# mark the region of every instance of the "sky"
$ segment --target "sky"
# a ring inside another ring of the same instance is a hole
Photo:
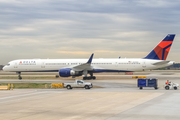
[[[180,54],[179,56],[180,48],[180,43],[180,0],[112,0],[0,0],[0,64],[6,64],[10,61],[17,59],[29,59],[38,58],[45,59],[47,58],[52,59],[89,58],[92,53],[94,53],[94,58],[143,58],[168,34],[176,34],[174,41],[169,54],[166,60],[171,60],[177,63],[180,62]]]

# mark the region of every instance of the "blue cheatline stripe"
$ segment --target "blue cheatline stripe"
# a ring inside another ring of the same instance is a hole
[[[109,72],[134,72],[132,71],[120,70],[114,70],[102,69],[94,69],[93,72],[94,73]]]
[[[40,71],[36,70],[38,71],[11,71],[14,72],[58,72],[60,70],[50,70]]]
[[[164,59],[165,50],[170,47],[171,47],[172,44],[169,45],[164,48],[163,47],[162,59],[163,61]]]

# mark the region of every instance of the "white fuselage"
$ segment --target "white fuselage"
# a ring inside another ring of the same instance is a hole
[[[72,68],[76,66],[87,62],[88,59],[23,59],[19,60],[15,60],[8,63],[3,69],[4,71],[17,72],[55,72],[60,70],[58,69],[67,68]],[[142,71],[147,70],[160,68],[172,65],[175,62],[171,61],[165,64],[155,65],[152,64],[156,63],[161,62],[165,60],[138,59],[93,59],[91,65],[93,70],[95,69],[99,71],[100,72],[124,72],[133,71],[131,72],[138,71]]]

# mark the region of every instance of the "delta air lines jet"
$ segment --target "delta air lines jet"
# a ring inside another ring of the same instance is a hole
[[[140,59],[121,59],[123,58],[117,59],[93,59],[93,54],[91,55],[89,59],[25,59],[15,60],[8,63],[3,69],[4,71],[17,72],[19,75],[19,79],[22,79],[21,75],[20,77],[21,72],[59,72],[60,77],[68,77],[72,76],[73,77],[80,76],[84,75],[83,79],[96,79],[96,77],[92,75],[94,74],[92,73],[113,72],[130,72],[141,71],[160,68],[169,66],[173,64],[175,62],[171,61],[166,61],[169,52],[175,36],[175,34],[169,34],[145,57]],[[86,76],[89,74],[91,76]]]

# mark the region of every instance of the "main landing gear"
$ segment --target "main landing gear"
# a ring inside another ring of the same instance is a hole
[[[18,79],[21,80],[22,79],[21,74],[21,72],[17,72],[18,76]]]
[[[95,80],[96,78],[97,77],[93,76],[93,73],[89,73],[90,75],[90,77],[87,77],[87,74],[84,78],[83,76],[83,80],[91,80],[91,79]]]
[[[83,80],[87,80],[96,79],[96,77],[94,76],[90,77],[92,76],[88,77],[83,77]]]

